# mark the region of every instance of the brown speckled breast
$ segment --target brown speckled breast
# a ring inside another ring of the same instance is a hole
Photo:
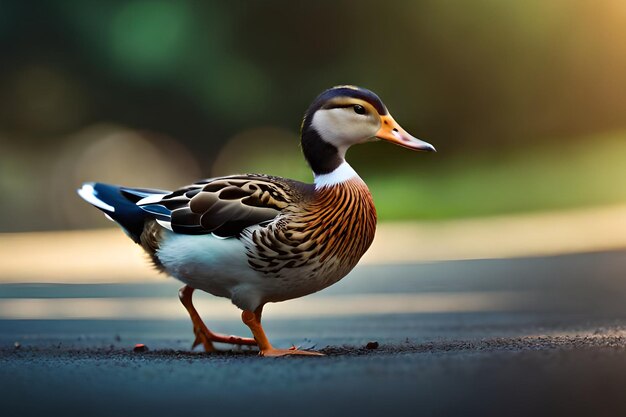
[[[304,285],[299,292],[308,293],[316,291],[334,283],[347,274],[356,264],[372,243],[375,234],[376,222],[376,212],[370,192],[362,179],[356,178],[334,186],[324,187],[311,193],[307,199],[284,209],[280,216],[271,225],[253,230],[245,240],[250,266],[270,278],[290,281],[289,285],[294,285],[294,280],[311,281],[310,285]]]

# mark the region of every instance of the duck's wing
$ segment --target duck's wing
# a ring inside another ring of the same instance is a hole
[[[302,197],[308,186],[302,183],[281,178],[259,175],[239,175],[203,180],[163,196],[145,198],[137,202],[138,206],[155,217],[160,224],[176,233],[187,234],[203,234],[212,233],[220,237],[236,236],[247,227],[272,220],[284,209]]]

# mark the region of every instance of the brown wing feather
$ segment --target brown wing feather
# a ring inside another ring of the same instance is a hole
[[[306,184],[280,178],[260,175],[245,175],[216,178],[202,181],[172,193],[161,200],[160,204],[171,210],[171,224],[173,232],[191,234],[200,234],[211,233],[225,237],[237,235],[247,227],[274,219],[281,211],[296,201],[301,200],[308,191]]]

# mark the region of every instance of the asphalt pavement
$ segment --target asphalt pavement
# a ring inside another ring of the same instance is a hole
[[[265,320],[266,332],[277,346],[297,345],[326,353],[324,357],[260,358],[251,350],[229,350],[211,355],[189,350],[192,339],[189,322],[180,316],[171,318],[158,309],[176,297],[174,281],[160,284],[68,285],[0,285],[0,413],[7,416],[52,415],[132,416],[217,414],[271,416],[399,415],[422,416],[449,415],[548,416],[571,415],[610,416],[626,415],[626,252],[608,252],[539,258],[463,261],[361,267],[336,286],[310,297],[309,304],[296,304],[290,309],[269,306]],[[98,315],[98,308],[83,317],[72,309],[96,302],[143,303],[156,318]],[[233,307],[232,317],[217,311],[219,319],[204,318],[219,331],[246,334]],[[423,301],[428,308],[412,308],[410,300]],[[382,301],[392,304],[382,309],[366,304]],[[146,344],[148,351],[133,352],[136,343]],[[338,307],[337,303],[355,307],[353,311]],[[327,310],[315,313],[316,304]]]

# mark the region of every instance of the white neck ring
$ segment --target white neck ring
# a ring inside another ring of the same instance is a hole
[[[319,189],[323,187],[336,185],[347,181],[356,178],[360,179],[360,178],[356,171],[344,160],[336,169],[331,172],[327,174],[315,175],[314,182],[316,189]]]

